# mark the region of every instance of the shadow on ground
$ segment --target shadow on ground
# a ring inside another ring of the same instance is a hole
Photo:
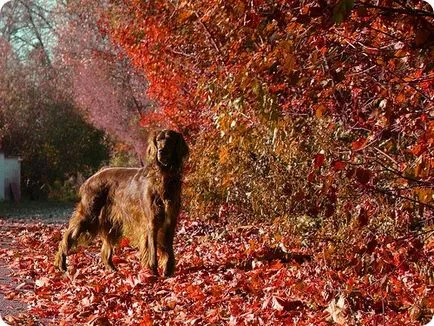
[[[16,220],[21,220],[19,221],[28,220],[33,222],[36,220],[40,220],[47,224],[56,223],[63,223],[68,220],[74,208],[74,203],[57,202],[49,201],[33,201],[27,200],[18,203],[8,202],[4,202],[0,203],[0,218]]]

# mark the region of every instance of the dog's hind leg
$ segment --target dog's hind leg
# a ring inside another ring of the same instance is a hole
[[[68,228],[65,233],[62,240],[59,245],[57,253],[55,257],[54,266],[59,270],[64,272],[67,270],[66,257],[72,247],[76,245],[77,241],[81,234],[89,229],[89,224],[88,219],[82,212],[80,205],[79,205],[70,220]]]
[[[113,252],[113,248],[109,241],[106,239],[102,239],[103,242],[101,250],[101,259],[107,269],[111,271],[117,271],[116,267],[114,265],[112,260]]]
[[[80,202],[77,206],[69,222],[68,228],[65,233],[61,242],[60,242],[58,251],[55,257],[54,266],[59,270],[65,272],[67,268],[66,257],[72,247],[76,245],[80,236],[85,232],[88,232],[92,237],[95,236],[98,230],[98,217],[107,200],[107,189],[102,189],[95,195],[92,194],[88,195],[84,194],[82,197]]]

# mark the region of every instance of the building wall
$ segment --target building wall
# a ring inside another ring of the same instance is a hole
[[[11,157],[5,158],[4,153],[0,153],[0,200],[10,200],[19,201],[21,198],[21,164],[20,159],[15,157]]]
[[[4,200],[5,198],[5,186],[4,188],[5,182],[5,160],[4,153],[1,153],[0,151],[0,200]]]

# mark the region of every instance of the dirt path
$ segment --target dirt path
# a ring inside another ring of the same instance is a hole
[[[23,303],[15,301],[8,300],[0,291],[0,316],[4,317],[8,315],[15,315],[27,310],[27,306]],[[10,276],[11,270],[7,267],[7,263],[0,258],[0,288],[10,286],[16,286],[13,281],[13,280]],[[0,238],[0,249],[6,249],[10,247],[11,239],[7,238]]]
[[[23,303],[6,299],[4,295],[0,293],[0,316],[5,317],[3,316],[19,314],[19,313],[24,311],[28,308]],[[9,277],[10,271],[5,265],[4,262],[0,261],[0,287],[4,285],[8,286],[14,281]]]
[[[8,222],[35,222],[37,219],[46,224],[63,223],[67,220],[73,209],[73,204],[28,201],[20,204],[4,203],[0,203],[0,219],[8,220]],[[4,321],[7,315],[17,316],[28,311],[27,305],[19,301],[8,298],[8,291],[4,289],[17,286],[13,278],[7,262],[0,257],[0,315]],[[0,237],[0,250],[7,250],[11,248],[12,242],[11,237]],[[2,231],[7,232],[8,224],[0,224]]]

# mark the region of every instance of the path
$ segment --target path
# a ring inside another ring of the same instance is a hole
[[[35,222],[36,219],[48,224],[57,223],[62,223],[66,221],[72,210],[72,206],[70,204],[39,202],[23,202],[22,204],[4,203],[0,203],[0,218],[9,220],[10,221],[24,221]],[[17,286],[11,276],[11,272],[6,261],[2,260],[0,255],[0,316],[4,319],[11,315],[17,316],[19,314],[27,311],[27,307],[24,303],[14,300],[9,300],[6,295],[2,294],[1,288],[2,289],[12,286]],[[9,237],[0,237],[0,250],[11,248],[12,239]],[[9,228],[5,225],[2,225],[3,228]],[[2,231],[8,231],[3,229]]]
[[[0,291],[0,316],[14,315],[26,310],[26,306],[23,303],[6,299],[4,295]],[[0,259],[0,287],[11,285],[14,282],[10,276],[11,270],[7,266],[6,262]],[[8,248],[10,244],[10,239],[6,238],[0,238],[0,249]]]

